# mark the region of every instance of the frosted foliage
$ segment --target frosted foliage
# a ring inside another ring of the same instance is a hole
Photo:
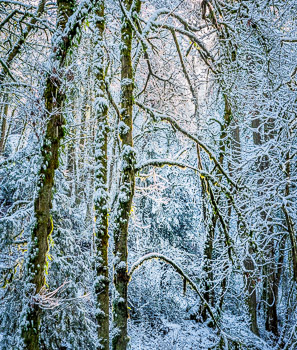
[[[100,335],[104,319],[110,319],[109,348],[113,350],[238,350],[295,350],[297,346],[297,225],[297,145],[296,141],[297,79],[297,45],[296,0],[222,0],[77,1],[0,0],[0,322],[0,350],[25,349],[24,333],[33,323],[26,319],[35,304],[40,316],[39,345],[32,350],[108,350]],[[43,288],[36,296],[33,263],[40,251],[43,255]],[[38,215],[50,219],[43,223],[44,234],[40,239],[34,234]],[[119,339],[126,324],[130,341],[124,346],[112,344],[112,339]],[[58,162],[51,162],[52,153],[42,151],[60,143]],[[63,5],[68,14],[57,19],[58,7]],[[110,298],[110,302],[102,302],[103,289]],[[42,187],[46,195],[36,201]],[[125,308],[127,287],[128,313]],[[50,179],[55,168],[54,184]]]

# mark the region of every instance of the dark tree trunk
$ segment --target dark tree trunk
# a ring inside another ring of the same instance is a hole
[[[24,292],[26,298],[31,300],[24,306],[21,324],[21,334],[24,344],[24,348],[28,350],[35,350],[39,349],[40,324],[40,318],[41,310],[38,304],[38,299],[45,285],[45,273],[47,262],[47,254],[49,249],[48,238],[53,229],[53,224],[50,213],[52,206],[52,201],[55,171],[58,167],[60,146],[64,135],[64,127],[65,121],[62,112],[65,99],[65,95],[61,89],[61,78],[59,70],[64,66],[67,52],[71,44],[71,38],[64,39],[59,48],[59,53],[56,57],[57,68],[47,77],[45,90],[44,94],[45,106],[49,119],[47,126],[43,144],[41,151],[41,168],[39,174],[38,193],[34,203],[35,225],[32,231],[31,238],[31,242],[28,248],[28,258],[25,271],[26,285]],[[74,0],[60,0],[58,3],[58,13],[57,32],[63,31],[66,26],[68,19],[73,13],[75,4]],[[75,35],[77,30],[75,30],[69,35]],[[58,48],[53,48],[57,52]]]
[[[133,147],[133,135],[132,131],[133,125],[132,115],[133,109],[134,74],[132,66],[132,50],[133,30],[130,22],[125,13],[135,11],[140,12],[140,1],[134,2],[135,9],[131,9],[133,2],[132,0],[120,0],[122,11],[121,44],[121,120],[119,126],[119,136],[121,140],[121,160],[120,181],[114,232],[114,281],[115,293],[113,301],[113,323],[115,328],[112,340],[112,350],[126,350],[129,339],[127,335],[127,324],[128,316],[127,295],[128,279],[127,263],[128,253],[127,249],[128,227],[134,191],[135,179],[134,169],[135,163],[135,151]]]
[[[97,131],[95,139],[95,193],[94,197],[95,207],[95,249],[95,275],[94,290],[96,301],[96,313],[98,341],[98,350],[109,350],[109,284],[108,261],[108,199],[107,170],[108,116],[108,105],[105,96],[104,71],[104,59],[103,38],[105,26],[104,13],[104,1],[102,0],[97,2],[95,9],[95,14],[94,33],[95,39],[94,43],[95,47],[94,54],[93,67],[95,78],[95,84],[94,88],[95,96],[94,108],[93,109],[97,122]]]

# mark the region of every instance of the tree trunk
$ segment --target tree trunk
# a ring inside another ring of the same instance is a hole
[[[38,193],[34,203],[35,225],[31,234],[31,240],[28,250],[28,258],[25,271],[26,284],[24,292],[28,303],[24,306],[21,323],[21,335],[24,344],[24,348],[28,350],[35,350],[39,349],[40,323],[40,316],[41,310],[38,304],[38,299],[41,292],[45,285],[45,273],[47,262],[47,254],[49,249],[48,238],[53,229],[53,224],[50,213],[52,206],[52,198],[53,192],[55,171],[58,167],[59,163],[59,154],[61,141],[64,135],[64,127],[65,121],[62,112],[65,96],[61,89],[61,82],[59,77],[53,72],[53,76],[48,76],[44,95],[46,111],[49,115],[49,121],[47,125],[46,132],[41,152],[42,161],[39,176]],[[69,18],[72,14],[74,10],[74,0],[65,0],[63,1],[58,1],[58,14],[57,31],[63,31]],[[63,67],[67,53],[67,46],[63,45],[61,52],[61,56],[57,57],[58,69]]]
[[[251,331],[258,336],[259,336],[258,324],[257,319],[257,304],[256,283],[256,279],[254,275],[255,271],[255,265],[253,260],[251,256],[253,252],[252,248],[250,246],[248,249],[248,255],[245,257],[243,262],[245,270],[246,286],[246,290],[247,296],[246,303],[247,301],[250,316],[251,326]]]
[[[263,277],[264,281],[263,288],[263,298],[266,302],[266,306],[263,308],[266,314],[265,329],[277,336],[278,332],[277,302],[278,298],[278,287],[276,279],[275,248],[274,247],[273,230],[272,219],[264,206],[260,213],[262,221],[267,224],[262,234],[267,243],[265,247],[265,265],[263,269]],[[263,142],[259,128],[261,128],[260,119],[257,117],[252,120],[253,136],[254,144],[260,146]],[[257,170],[260,175],[269,167],[269,160],[267,155],[257,160],[258,165]],[[259,191],[259,196],[264,196],[265,189],[260,189],[265,179],[260,176],[258,181]],[[267,130],[264,130],[264,137],[271,138],[271,134],[267,136],[266,134]],[[264,129],[268,127],[265,123]]]
[[[6,132],[7,126],[8,107],[8,96],[9,95],[5,94],[3,100],[3,105],[4,103],[3,109],[3,113],[1,113],[1,122],[0,139],[0,156],[3,154],[5,147]]]
[[[211,215],[211,219],[208,228],[206,240],[203,254],[204,260],[204,264],[203,269],[205,273],[206,277],[204,281],[205,289],[203,296],[208,303],[213,307],[215,303],[215,297],[212,288],[214,277],[213,269],[212,265],[213,253],[214,248],[213,243],[215,236],[215,232],[219,217],[217,210],[220,200],[220,195],[214,196],[214,192],[211,188],[211,185],[207,179],[200,177],[201,182],[203,206],[203,218],[206,223],[207,217]],[[221,128],[219,147],[219,162],[222,167],[224,162],[227,139],[227,134],[226,130],[232,119],[231,109],[226,96],[224,94],[224,100],[225,104],[224,109],[224,123]],[[219,304],[221,309],[223,302],[223,297],[226,285],[226,278],[224,277],[221,284],[222,290]],[[203,170],[199,146],[197,146],[198,169]],[[205,201],[208,196],[212,206],[212,212],[207,214],[207,206]],[[205,307],[202,307],[201,314],[203,321],[206,321],[207,315]],[[217,174],[219,180],[221,180],[221,174]],[[226,245],[229,249],[227,243]]]
[[[265,328],[272,333],[277,336],[278,334],[278,322],[277,311],[278,289],[278,283],[276,277],[276,268],[274,263],[269,263],[266,270],[266,274],[267,281],[266,285],[267,287],[266,294],[267,300],[266,298],[267,304],[266,317]],[[267,251],[268,258],[270,261],[274,261],[275,257],[274,241],[270,240],[268,244]],[[273,229],[271,226],[271,236],[273,233]]]
[[[134,74],[132,66],[132,49],[133,31],[132,26],[125,14],[127,12],[140,11],[140,1],[134,2],[135,9],[131,9],[133,0],[122,0],[120,3],[122,8],[121,45],[121,118],[119,125],[119,134],[121,141],[121,158],[120,181],[114,232],[114,261],[113,265],[114,271],[114,281],[115,293],[113,301],[113,323],[114,329],[112,341],[112,350],[125,350],[129,340],[127,334],[127,322],[128,318],[127,297],[128,278],[127,263],[128,252],[127,250],[128,228],[130,214],[134,192],[135,178],[134,170],[135,162],[135,151],[133,147],[133,136],[132,132],[133,122],[132,118],[133,106]]]
[[[297,242],[296,235],[294,227],[294,222],[291,217],[289,213],[288,209],[290,209],[290,205],[288,201],[287,206],[283,205],[283,210],[285,217],[285,221],[289,235],[291,244],[292,265],[294,281],[297,283]],[[290,167],[291,161],[291,156],[289,150],[286,155],[286,169],[285,171],[286,175],[286,179],[285,196],[288,197],[290,196],[291,176],[291,165]]]
[[[97,350],[109,350],[109,286],[108,263],[108,200],[107,175],[107,162],[108,110],[107,100],[105,99],[104,64],[103,36],[105,27],[104,12],[104,0],[97,2],[95,10],[94,37],[95,35],[94,46],[95,44],[93,67],[95,78],[95,85],[94,89],[95,97],[94,106],[93,110],[97,120],[97,132],[95,140],[95,192],[94,196],[95,208],[95,250],[95,272],[94,291],[96,299],[96,313],[98,341]]]

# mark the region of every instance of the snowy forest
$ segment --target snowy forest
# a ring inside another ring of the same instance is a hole
[[[297,350],[297,4],[297,0],[0,0],[0,350]]]

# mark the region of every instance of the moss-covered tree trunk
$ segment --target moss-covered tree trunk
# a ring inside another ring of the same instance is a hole
[[[94,106],[93,110],[97,121],[97,131],[95,141],[95,193],[94,197],[95,205],[95,252],[94,262],[95,266],[95,273],[94,290],[96,302],[96,313],[98,341],[97,350],[109,350],[109,287],[108,264],[108,199],[107,176],[107,147],[108,125],[108,105],[105,96],[104,69],[104,61],[103,36],[105,27],[104,12],[104,0],[97,2],[94,14],[94,56],[93,67],[95,78],[95,87],[94,91],[95,95]]]
[[[125,350],[128,344],[127,327],[128,314],[127,301],[127,292],[128,280],[127,261],[128,253],[127,249],[128,229],[129,220],[134,192],[135,176],[134,172],[135,160],[135,152],[133,146],[133,135],[132,124],[134,77],[132,65],[132,49],[133,31],[132,26],[129,20],[126,16],[128,12],[132,14],[140,10],[140,1],[134,1],[135,8],[131,9],[133,0],[120,0],[123,13],[122,15],[121,38],[121,118],[119,125],[119,134],[121,141],[121,158],[120,181],[114,232],[114,281],[115,293],[113,301],[113,325],[112,350]]]
[[[45,285],[45,273],[47,266],[47,254],[49,247],[48,238],[53,229],[53,225],[50,213],[52,205],[52,201],[55,171],[58,167],[59,161],[59,151],[64,132],[63,128],[65,123],[62,112],[65,96],[61,89],[61,82],[60,69],[64,66],[67,53],[67,49],[70,45],[70,38],[63,38],[63,42],[59,49],[53,46],[53,52],[59,52],[53,61],[53,66],[52,75],[48,74],[44,94],[45,106],[47,113],[48,122],[41,152],[41,166],[39,174],[38,193],[34,203],[35,225],[32,231],[30,244],[28,248],[28,257],[25,272],[25,299],[21,322],[21,336],[23,343],[23,347],[28,350],[35,350],[39,349],[40,321],[40,316],[41,310],[39,304],[39,300],[40,294]],[[56,2],[58,3],[58,9],[57,34],[62,33],[66,26],[69,17],[73,14],[75,2],[74,0],[61,0]]]

